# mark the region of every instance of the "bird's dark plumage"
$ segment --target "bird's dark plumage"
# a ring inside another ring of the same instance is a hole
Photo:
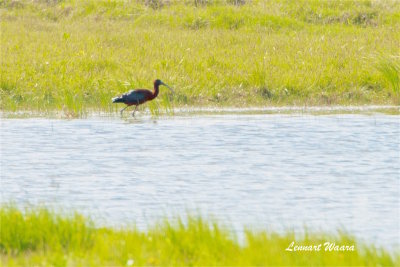
[[[132,114],[133,117],[138,105],[139,105],[151,100],[152,100],[158,96],[159,92],[159,86],[162,85],[166,86],[168,88],[174,93],[172,89],[167,85],[160,80],[158,79],[154,81],[154,90],[153,92],[149,90],[145,89],[142,89],[132,90],[120,96],[112,98],[112,102],[115,103],[123,103],[127,105],[126,107],[121,110],[121,115],[124,110],[129,106],[135,105],[136,106],[134,111]]]
[[[132,90],[118,97],[113,98],[112,101],[114,103],[124,103],[128,105],[142,104],[145,99],[146,99],[146,95],[151,94],[152,93],[148,90],[142,89],[140,90]]]

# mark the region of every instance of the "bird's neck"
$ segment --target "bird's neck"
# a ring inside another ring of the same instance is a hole
[[[153,99],[157,97],[159,93],[159,85],[154,85],[154,90],[152,96],[151,100],[152,99]]]

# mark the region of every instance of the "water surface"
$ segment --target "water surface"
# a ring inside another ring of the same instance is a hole
[[[256,229],[272,229],[280,231],[287,228],[300,231],[305,227],[333,232],[341,227],[363,240],[387,247],[399,246],[400,146],[400,117],[387,115],[339,115],[321,116],[265,115],[233,115],[180,117],[159,119],[143,118],[135,120],[108,118],[94,118],[83,120],[1,119],[1,203],[13,201],[22,206],[41,204],[77,210],[104,224],[122,224],[135,222],[142,229],[166,216],[173,218],[188,211],[211,216],[239,232],[246,226]]]

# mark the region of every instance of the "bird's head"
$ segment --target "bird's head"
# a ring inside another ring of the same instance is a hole
[[[169,86],[163,82],[159,79],[156,79],[154,82],[154,86],[157,87],[161,85],[163,85],[167,87],[167,88],[171,90],[172,93],[174,93],[173,89]]]

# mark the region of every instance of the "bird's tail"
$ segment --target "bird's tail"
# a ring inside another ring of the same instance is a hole
[[[124,99],[123,96],[120,96],[112,98],[112,103],[124,103]]]

